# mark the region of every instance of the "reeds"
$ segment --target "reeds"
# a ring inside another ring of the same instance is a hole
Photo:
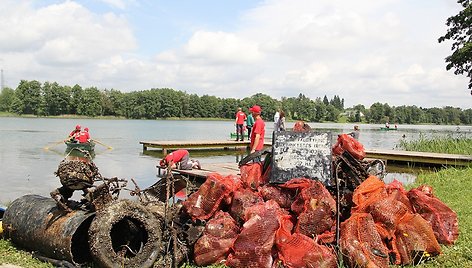
[[[472,139],[464,136],[460,136],[454,137],[453,135],[449,135],[445,137],[439,137],[427,138],[421,134],[417,140],[411,141],[401,140],[399,146],[401,149],[409,151],[429,152],[444,153],[451,154],[472,155]]]

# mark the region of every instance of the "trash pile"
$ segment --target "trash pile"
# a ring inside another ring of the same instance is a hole
[[[223,176],[217,173],[210,173],[203,184],[197,186],[186,178],[175,176],[170,168],[163,179],[142,191],[133,179],[134,189],[126,189],[127,180],[115,178],[108,179],[101,176],[91,159],[67,159],[61,162],[56,173],[63,186],[51,192],[51,198],[29,195],[18,198],[6,210],[3,221],[4,234],[19,246],[39,253],[38,258],[60,266],[70,267],[93,263],[101,267],[177,267],[184,262],[193,262],[198,265],[224,264],[229,267],[337,267],[340,260],[350,267],[387,267],[391,264],[403,265],[414,264],[427,260],[441,253],[440,244],[451,245],[458,237],[457,214],[434,196],[433,189],[426,185],[406,191],[400,182],[384,183],[385,166],[381,160],[366,160],[363,146],[349,135],[341,134],[332,149],[332,178],[326,182],[300,177],[276,184],[269,183],[271,173],[270,154],[265,157],[265,162],[245,162],[240,165],[240,175]],[[82,190],[84,199],[79,202],[69,199],[75,190]],[[119,199],[120,190],[128,190],[135,200]],[[176,198],[183,188],[189,194],[187,198]]]

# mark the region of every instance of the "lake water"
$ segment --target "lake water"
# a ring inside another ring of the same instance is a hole
[[[50,191],[60,186],[60,182],[54,174],[60,162],[65,156],[65,145],[54,143],[64,139],[76,124],[89,127],[92,138],[114,148],[109,150],[104,146],[97,144],[94,161],[103,177],[116,177],[128,179],[134,178],[141,188],[151,185],[156,181],[156,165],[161,155],[157,153],[143,153],[142,147],[138,142],[149,140],[214,140],[229,139],[229,133],[234,131],[233,121],[134,120],[67,119],[33,118],[18,118],[0,117],[0,204],[6,204],[24,194],[36,194],[48,196]],[[360,124],[361,133],[359,140],[367,148],[377,148],[394,149],[401,139],[417,139],[421,134],[428,136],[464,135],[472,137],[472,126],[434,126],[400,125],[398,131],[380,131],[380,125]],[[191,152],[191,156],[199,159],[202,164],[217,162],[238,162],[245,152],[227,152],[211,153]],[[311,127],[321,131],[331,131],[334,139],[338,133],[350,132],[354,124],[310,123]],[[273,122],[267,122],[266,126],[267,137],[273,129]],[[288,122],[287,127],[292,127],[293,123]],[[129,188],[133,184],[129,181]]]

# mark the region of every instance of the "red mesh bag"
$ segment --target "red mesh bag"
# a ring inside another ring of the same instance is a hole
[[[332,153],[334,156],[341,155],[344,151],[344,150],[341,145],[341,143],[339,139],[339,137],[337,141],[332,147]]]
[[[399,251],[401,258],[401,264],[408,264],[415,263],[433,256],[440,254],[440,247],[435,237],[432,229],[428,222],[418,214],[413,214],[407,213],[398,225],[395,234],[396,239],[395,241],[398,252]]]
[[[359,160],[363,160],[365,156],[365,151],[363,146],[359,141],[355,139],[351,136],[347,134],[342,134],[338,136],[338,142],[342,148],[344,150],[348,152],[355,158]],[[337,152],[341,150],[338,149],[332,148]]]
[[[244,187],[249,188],[253,190],[257,190],[257,188],[261,185],[266,184],[267,182],[268,177],[262,175],[263,164],[262,162],[259,162],[255,163],[251,163],[243,165],[240,168],[241,179],[243,183]]]
[[[286,209],[290,208],[291,204],[293,203],[294,199],[293,193],[290,190],[270,185],[264,185],[258,189],[259,192],[265,201],[269,200],[273,200],[277,202],[281,208],[286,208]]]
[[[236,221],[241,222],[245,214],[247,208],[252,206],[256,204],[259,204],[264,202],[263,198],[256,192],[251,191],[250,189],[245,188],[241,188],[234,192],[230,209],[230,214]]]
[[[266,202],[267,203],[255,205],[247,209],[247,212],[245,218],[247,220],[244,224],[241,231],[233,245],[233,252],[228,257],[226,265],[230,267],[239,267],[243,268],[248,267],[255,267],[253,268],[265,267],[270,268],[273,263],[272,248],[274,244],[275,234],[281,225],[279,223],[284,211],[282,210],[275,201],[270,200]]]
[[[290,234],[293,227],[289,214],[281,218],[281,226],[276,234],[276,244],[278,251],[279,258],[287,268],[320,267],[337,267],[337,259],[332,249],[322,245],[319,245],[315,240],[299,233]]]
[[[188,214],[192,217],[193,220],[205,220],[211,217],[215,211],[219,209],[223,199],[230,198],[230,194],[240,187],[241,182],[237,177],[232,175],[224,177],[217,173],[210,173],[207,177],[206,181],[201,185],[197,192],[190,195],[188,199],[183,202],[183,205]]]
[[[199,266],[205,266],[222,262],[226,259],[231,247],[236,239],[239,232],[239,228],[233,218],[226,212],[218,211],[213,218],[208,221],[202,236],[196,241],[194,248],[195,263]]]
[[[299,179],[293,179],[282,185],[282,187],[293,189],[298,189],[300,192],[291,206],[292,211],[298,214],[295,232],[299,232],[310,237],[324,233],[331,230],[335,223],[336,202],[325,187],[321,182],[303,178]]]
[[[392,182],[386,185],[386,189],[388,194],[394,196],[395,199],[401,202],[407,207],[410,212],[414,212],[411,204],[407,196],[407,192],[404,188],[402,183],[395,179]]]
[[[341,224],[340,243],[341,251],[345,260],[349,265],[351,267],[389,267],[388,248],[383,244],[382,239],[378,232],[375,224],[371,215],[367,213],[353,213],[350,218]]]
[[[410,190],[407,195],[413,207],[415,212],[419,213],[430,224],[439,243],[449,245],[453,244],[459,235],[458,222],[457,214],[434,195],[430,186],[421,186],[416,189]]]

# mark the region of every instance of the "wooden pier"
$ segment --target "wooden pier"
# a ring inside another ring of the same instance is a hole
[[[419,152],[382,149],[366,149],[366,158],[373,159],[379,159],[383,160],[387,163],[392,162],[400,164],[407,164],[411,166],[442,166],[466,166],[472,164],[472,156],[470,155],[447,154],[439,153]],[[143,150],[147,150],[150,148],[155,148],[161,150],[166,155],[167,150],[176,149],[199,150],[224,149],[222,150],[237,149],[244,149],[249,147],[249,141],[240,141],[228,140],[212,141],[205,140],[201,141],[142,141],[139,143],[143,145]],[[207,174],[204,172],[220,172],[224,173],[234,169],[233,164],[231,168],[225,169],[223,165],[217,165],[208,170],[198,171],[203,174]],[[265,142],[265,146],[268,147],[272,146],[271,142]],[[235,162],[234,164],[237,172],[237,166]],[[198,172],[194,170],[188,172]]]
[[[143,147],[143,151],[149,150],[149,148],[155,148],[162,151],[165,155],[167,152],[167,150],[184,149],[191,150],[217,150],[244,149],[249,147],[250,141],[219,140],[193,140],[191,141],[141,141],[140,143]],[[264,146],[271,146],[271,142],[265,142]]]
[[[408,151],[394,150],[380,149],[365,149],[366,157],[373,159],[379,159],[387,161],[392,161],[398,163],[410,163],[410,165],[420,164],[423,165],[431,165],[458,166],[466,166],[472,164],[472,156],[470,155],[447,154],[439,153],[422,152]]]

